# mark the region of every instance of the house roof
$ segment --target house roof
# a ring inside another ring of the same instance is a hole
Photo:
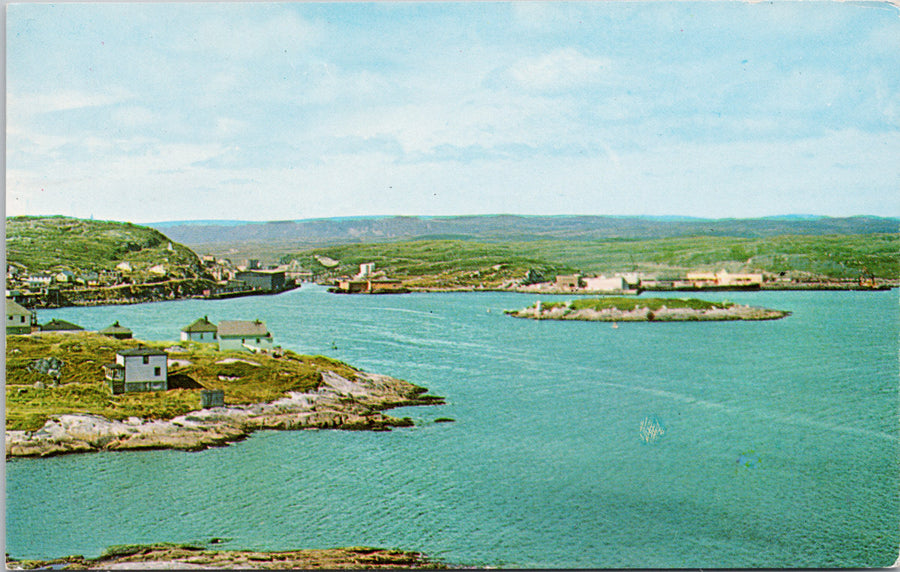
[[[219,323],[218,330],[219,338],[231,336],[264,337],[269,335],[264,322],[258,320],[254,321],[223,321]]]
[[[99,331],[99,333],[103,334],[120,333],[132,333],[131,330],[120,325],[117,320],[113,325]]]
[[[166,352],[161,350],[139,346],[139,347],[131,349],[117,351],[117,354],[124,356],[167,356]]]
[[[200,318],[191,324],[185,327],[180,331],[190,333],[211,332],[215,333],[218,329],[216,325],[210,322],[206,315],[202,318]]]
[[[6,299],[6,315],[25,315],[27,316],[31,314],[31,311],[14,301],[10,299]]]
[[[75,330],[83,330],[84,328],[75,324],[62,320],[54,319],[49,322],[41,326],[41,331],[52,331]]]

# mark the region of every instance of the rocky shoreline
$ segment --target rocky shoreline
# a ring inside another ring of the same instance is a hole
[[[226,569],[258,570],[313,569],[427,569],[446,568],[443,564],[430,560],[421,553],[397,550],[362,547],[281,551],[277,552],[240,550],[212,550],[204,546],[161,543],[148,545],[130,545],[109,547],[99,558],[86,558],[82,556],[72,556],[50,560],[16,560],[7,556],[6,567],[11,570],[55,569],[72,570],[80,569],[103,570],[140,570],[183,569],[209,570]]]
[[[119,450],[172,449],[195,451],[244,439],[254,431],[264,429],[292,430],[305,429],[383,430],[412,425],[411,419],[390,417],[381,411],[398,406],[443,404],[443,398],[423,394],[425,390],[402,380],[361,371],[351,380],[329,371],[322,371],[322,385],[313,392],[290,392],[287,397],[270,402],[247,405],[235,405],[192,411],[169,420],[152,420],[133,417],[119,421],[92,414],[55,414],[37,431],[6,431],[6,457],[44,457],[63,454]]]

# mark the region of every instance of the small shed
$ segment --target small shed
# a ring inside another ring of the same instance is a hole
[[[220,389],[214,390],[201,390],[201,407],[205,409],[217,407],[224,407],[225,403],[224,398],[224,390]]]
[[[133,336],[133,332],[129,329],[121,326],[117,320],[114,324],[99,331],[98,333],[119,339],[131,339]]]

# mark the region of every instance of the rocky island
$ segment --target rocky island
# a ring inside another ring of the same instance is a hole
[[[206,546],[185,544],[158,543],[149,545],[125,545],[108,547],[98,558],[86,558],[82,556],[72,556],[50,560],[15,560],[7,557],[7,569],[16,570],[51,569],[131,570],[190,569],[205,570],[228,569],[256,570],[263,569],[277,570],[294,569],[393,569],[446,568],[441,564],[430,560],[421,553],[364,547],[299,550],[272,552],[240,550],[213,550]]]
[[[509,310],[505,313],[514,317],[541,320],[572,320],[617,322],[654,321],[658,322],[691,321],[768,320],[778,319],[788,316],[790,312],[740,305],[728,302],[711,302],[694,299],[608,297],[596,299],[580,299],[554,303],[543,303],[539,301],[534,305],[520,310]]]
[[[392,407],[444,403],[441,397],[427,395],[425,389],[399,379],[362,371],[341,362],[321,356],[304,356],[288,351],[251,354],[235,351],[219,351],[195,342],[166,343],[116,339],[92,333],[7,336],[6,433],[6,456],[44,456],[80,452],[164,448],[198,450],[239,440],[260,429],[299,429],[330,428],[354,430],[381,430],[412,425],[411,419],[390,417],[381,412]],[[113,393],[104,377],[104,365],[115,361],[117,354],[142,348],[167,356],[168,388],[163,391]],[[220,406],[201,408],[203,390],[219,390],[225,394]]]

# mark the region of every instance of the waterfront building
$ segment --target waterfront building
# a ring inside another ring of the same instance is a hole
[[[106,379],[109,381],[112,394],[120,394],[126,392],[155,391],[164,391],[168,389],[167,370],[167,356],[166,352],[141,346],[137,348],[117,351],[116,362],[112,364],[107,364],[103,366]]]
[[[556,275],[555,286],[558,288],[565,288],[576,289],[581,287],[582,281],[581,283],[582,276],[579,274],[572,275]]]
[[[763,274],[731,274],[724,269],[716,273],[708,272],[690,272],[686,274],[687,282],[687,286],[692,287],[725,286],[760,286],[763,282]]]
[[[284,289],[286,284],[285,271],[257,270],[248,270],[246,271],[240,271],[236,273],[236,280],[243,282],[248,285],[250,289],[276,292]]]
[[[272,336],[268,331],[264,322],[256,320],[254,321],[221,321],[218,326],[218,347],[220,351],[234,350],[254,352],[264,350],[272,350],[274,344]]]
[[[360,270],[356,278],[364,278],[373,275],[375,271],[375,262],[370,262],[368,263],[364,263],[359,266]]]
[[[216,343],[218,327],[209,321],[207,316],[198,319],[191,324],[185,327],[181,331],[181,341],[194,341],[204,343]]]
[[[6,298],[6,313],[7,317],[6,334],[27,334],[31,332],[33,326],[37,324],[35,313],[19,304],[11,299]]]
[[[628,287],[624,278],[620,277],[608,278],[602,276],[598,277],[590,277],[582,279],[586,290],[595,291],[624,291]]]

